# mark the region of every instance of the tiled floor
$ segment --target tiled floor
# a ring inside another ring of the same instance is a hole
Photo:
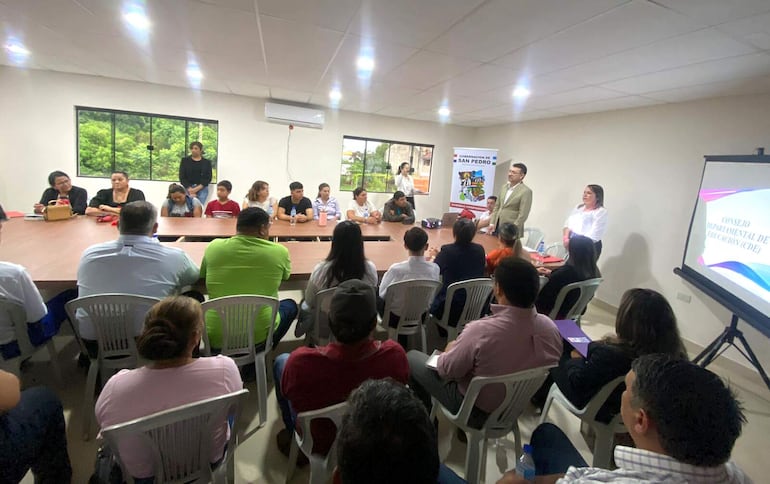
[[[241,444],[236,453],[236,483],[285,483],[287,460],[275,447],[275,436],[282,426],[271,383],[269,385],[269,418],[264,428],[256,429],[256,388],[253,382],[245,385],[251,392],[244,415],[250,434]],[[733,459],[757,482],[762,482],[762,476],[770,473],[770,461],[766,458],[770,432],[770,390],[751,381],[747,382],[733,373],[726,373],[715,364],[711,368],[730,380],[744,405],[748,423],[734,450]],[[81,438],[81,410],[85,372],[75,366],[76,349],[72,337],[57,337],[57,347],[61,348],[60,357],[65,383],[58,391],[64,403],[67,426],[69,450],[74,470],[74,483],[86,483],[92,471],[97,444],[93,439],[85,443]],[[504,470],[512,468],[515,460],[512,439],[490,444],[487,456],[486,483],[494,483]],[[439,433],[439,450],[446,463],[462,476],[464,468],[465,446],[454,437],[455,433],[446,422],[441,421]],[[564,429],[589,463],[591,453],[580,435],[578,420],[555,405],[548,418]],[[594,339],[613,331],[614,314],[592,305],[583,321],[584,330]],[[24,374],[24,385],[54,384],[48,373],[49,366],[44,360],[33,364]],[[540,417],[533,410],[524,415],[520,421],[523,442],[527,442]],[[278,352],[289,351],[299,345],[299,341],[290,338],[279,345]],[[308,469],[295,472],[292,483],[308,482]],[[429,331],[429,343],[437,339],[436,334]],[[28,474],[23,482],[32,484],[32,476]]]

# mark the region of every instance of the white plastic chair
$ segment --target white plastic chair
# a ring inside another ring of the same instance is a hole
[[[296,421],[301,433],[294,432],[294,437],[291,444],[286,482],[290,482],[296,468],[298,453],[300,449],[304,455],[308,457],[310,464],[310,484],[324,484],[329,481],[332,472],[336,465],[337,454],[335,442],[333,442],[327,455],[321,455],[312,453],[314,443],[311,430],[313,420],[329,419],[339,429],[342,418],[347,408],[347,401],[338,404],[312,411],[304,412],[297,414]]]
[[[541,414],[540,423],[546,422],[548,412],[553,402],[558,402],[592,428],[595,433],[595,438],[593,452],[593,467],[609,468],[614,442],[614,434],[627,432],[620,413],[614,416],[609,423],[603,423],[595,420],[597,414],[612,394],[624,382],[625,376],[619,376],[602,387],[599,391],[583,408],[578,408],[561,392],[556,383],[552,384]]]
[[[52,372],[57,386],[62,386],[62,380],[60,368],[58,364],[56,348],[51,338],[43,345],[36,347],[31,343],[27,329],[26,312],[22,305],[4,298],[0,298],[0,313],[4,313],[13,326],[17,343],[20,350],[20,355],[16,357],[5,360],[0,355],[0,368],[3,368],[19,377],[21,376],[21,363],[25,360],[30,357],[38,350],[44,347],[47,349],[50,359]]]
[[[563,243],[557,243],[553,243],[549,245],[545,248],[545,253],[550,256],[554,256],[566,260],[568,253],[567,249],[564,247]]]
[[[138,336],[137,329],[137,322],[143,319],[143,315],[160,299],[144,296],[112,293],[80,297],[69,302],[64,306],[81,345],[81,351],[87,355],[76,323],[78,310],[85,314],[93,325],[97,337],[98,355],[96,359],[91,359],[86,382],[83,412],[83,438],[87,441],[90,437],[90,425],[93,418],[94,396],[97,374],[101,375],[102,387],[112,375],[119,370],[136,368],[139,364],[139,357],[134,339]]]
[[[588,304],[594,296],[596,291],[603,280],[602,278],[595,278],[566,285],[559,292],[549,317],[552,319],[574,319],[579,326],[580,319]],[[574,290],[580,291],[578,297],[575,303],[566,312],[563,317],[559,317],[560,310],[568,294]]]
[[[451,341],[457,338],[457,335],[461,333],[466,323],[480,318],[485,305],[489,301],[493,288],[494,282],[489,278],[477,278],[453,283],[448,286],[444,308],[441,319],[438,319],[431,315],[437,326],[444,328],[448,332],[448,337],[447,341]],[[455,328],[449,325],[450,310],[452,301],[456,292],[461,290],[465,290],[466,296],[465,303]]]
[[[329,328],[329,315],[331,300],[336,288],[328,288],[318,292],[315,299],[315,305],[313,313],[313,328],[306,333],[305,340],[306,344],[313,344],[321,346],[328,344],[330,340],[335,340]]]
[[[244,389],[233,393],[188,404],[156,413],[127,422],[110,426],[102,430],[102,435],[119,462],[126,482],[133,483],[134,479],[127,473],[119,452],[119,441],[128,438],[137,439],[151,451],[155,483],[219,483],[234,480],[234,456],[237,445],[237,428],[241,408],[248,390]],[[211,456],[212,436],[215,430],[225,422],[230,423],[230,435],[222,462],[212,471],[210,460]]]
[[[522,242],[524,246],[531,249],[536,250],[540,242],[544,240],[545,237],[543,231],[537,228],[524,228],[524,234],[519,236],[524,239]]]
[[[426,353],[426,340],[425,327],[422,321],[423,314],[427,313],[436,294],[441,287],[441,283],[433,280],[411,279],[392,284],[388,288],[386,293],[382,325],[387,330],[390,339],[397,340],[397,335],[413,335],[419,333],[421,338],[421,350]],[[405,304],[400,309],[398,328],[391,328],[389,324],[393,301],[396,295],[400,295],[399,299]]]
[[[267,353],[271,351],[275,322],[278,311],[279,302],[277,298],[254,295],[239,295],[222,297],[205,301],[201,306],[205,316],[207,311],[217,311],[222,325],[222,343],[221,354],[231,357],[239,367],[253,363],[255,367],[258,394],[259,428],[265,424],[267,417],[267,377],[265,357]],[[267,337],[264,343],[264,348],[257,352],[255,347],[254,336],[254,325],[260,311],[265,306],[269,308],[271,313]],[[207,331],[203,331],[204,348],[204,355],[209,355],[211,348],[208,338]]]
[[[435,418],[438,407],[453,424],[465,432],[467,437],[466,468],[465,479],[470,484],[477,484],[483,482],[483,472],[486,460],[487,440],[502,438],[513,430],[517,456],[521,455],[522,449],[518,418],[528,406],[531,398],[545,380],[551,366],[546,366],[494,377],[475,377],[471,380],[459,410],[454,415],[433,398],[431,421]],[[500,405],[489,416],[481,429],[476,429],[469,424],[471,413],[480,392],[486,385],[503,384],[506,394]]]

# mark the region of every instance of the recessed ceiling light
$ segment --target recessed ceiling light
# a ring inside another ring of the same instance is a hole
[[[128,5],[123,12],[123,19],[132,27],[139,30],[147,30],[150,28],[151,24],[143,6],[138,4],[133,3]]]
[[[375,63],[373,58],[368,56],[360,56],[357,60],[357,67],[359,71],[365,71],[369,72],[373,71]]]
[[[335,103],[340,101],[342,96],[341,91],[337,88],[333,88],[329,93],[329,98],[331,102]]]
[[[186,72],[187,77],[192,80],[200,80],[204,77],[200,69],[197,65],[188,65]]]
[[[514,98],[521,99],[527,98],[531,93],[531,91],[527,88],[523,86],[518,86],[514,89],[512,94]]]
[[[451,114],[451,110],[447,106],[443,106],[439,108],[438,112],[439,116],[443,117],[447,117]]]
[[[5,44],[5,49],[11,54],[18,56],[22,56],[26,57],[26,56],[30,55],[30,51],[20,43],[12,41]]]

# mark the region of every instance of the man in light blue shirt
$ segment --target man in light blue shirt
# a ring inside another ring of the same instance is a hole
[[[157,210],[151,203],[144,201],[136,201],[125,205],[121,211],[118,226],[120,234],[117,240],[93,245],[85,250],[81,258],[77,274],[77,281],[80,297],[108,293],[122,293],[160,298],[179,293],[183,287],[196,283],[199,278],[199,269],[186,253],[180,249],[161,245],[153,235],[157,230]],[[79,331],[91,353],[95,346],[96,335],[92,322],[84,315],[78,314]],[[135,334],[140,334],[144,317],[135,326]]]

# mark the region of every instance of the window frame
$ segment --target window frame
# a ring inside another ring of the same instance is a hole
[[[78,177],[86,178],[109,179],[112,174],[104,176],[81,174],[80,145],[80,127],[79,116],[81,112],[96,112],[110,114],[111,118],[110,140],[112,157],[111,164],[112,173],[116,170],[116,115],[127,115],[148,117],[152,127],[153,119],[159,118],[180,121],[185,121],[185,153],[182,157],[187,156],[190,142],[190,123],[203,123],[216,125],[217,140],[216,149],[216,159],[212,159],[213,176],[212,183],[216,183],[218,176],[219,142],[219,120],[152,113],[148,112],[123,110],[75,105],[76,147],[76,171]],[[147,149],[150,158],[149,165],[150,178],[140,178],[129,172],[131,180],[147,181],[168,183],[168,180],[153,178],[153,164],[152,153],[155,149]],[[154,147],[151,126],[150,131],[150,146]]]
[[[390,156],[390,150],[393,145],[403,145],[410,146],[410,164],[414,169],[415,165],[415,151],[420,152],[420,148],[431,148],[430,168],[428,176],[428,190],[419,192],[423,195],[429,195],[432,176],[433,161],[435,152],[435,145],[428,143],[411,142],[358,136],[352,135],[343,135],[342,144],[342,155],[345,151],[345,144],[346,140],[365,141],[363,153],[363,168],[361,173],[362,187],[369,193],[392,193],[389,191],[374,191],[366,187],[366,175],[367,177],[366,164],[367,146],[368,142],[383,143],[388,143],[388,157]],[[390,159],[388,158],[387,164],[391,165],[391,170],[397,170],[396,166],[390,164]],[[340,188],[342,191],[342,180],[343,174],[341,169],[340,173]],[[341,168],[345,164],[341,155],[340,164]],[[391,171],[393,178],[398,174]]]

